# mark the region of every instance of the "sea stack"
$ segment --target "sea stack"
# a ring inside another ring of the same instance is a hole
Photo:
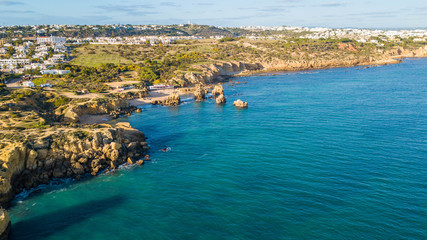
[[[243,101],[239,99],[235,101],[234,101],[233,105],[236,107],[243,108],[248,108],[248,103]]]
[[[176,93],[174,93],[168,97],[167,98],[163,103],[163,105],[174,106],[176,106],[180,104],[181,103],[181,99],[178,93],[174,92]]]
[[[226,99],[224,95],[225,94],[223,94],[219,95],[216,99],[216,104],[221,105],[219,104],[224,104],[226,103]]]
[[[201,101],[205,100],[206,96],[205,97],[206,93],[205,89],[202,88],[201,85],[197,85],[194,91],[194,96],[195,100],[200,101]]]
[[[223,95],[224,93],[223,86],[220,84],[219,84],[215,86],[212,92],[212,95],[215,96]]]

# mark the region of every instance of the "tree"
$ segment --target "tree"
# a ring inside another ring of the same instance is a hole
[[[11,46],[10,46],[7,48],[7,50],[8,48],[7,53],[6,55],[10,58],[16,53],[15,49]]]

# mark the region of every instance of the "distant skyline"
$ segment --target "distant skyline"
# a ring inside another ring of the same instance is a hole
[[[71,1],[53,0],[0,0],[0,25],[79,24],[180,24],[189,22],[193,23],[220,26],[300,26],[341,28],[345,27],[366,28],[427,28],[427,0],[408,0],[404,1],[392,0],[344,0],[340,1],[314,0],[232,0],[202,1],[188,0],[172,1],[168,0],[164,1],[128,0],[121,1],[105,0],[75,0]]]

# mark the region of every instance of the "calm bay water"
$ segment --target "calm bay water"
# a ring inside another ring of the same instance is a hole
[[[143,131],[149,138],[152,161],[141,167],[122,169],[118,172],[78,182],[49,187],[21,201],[15,200],[10,210],[13,226],[13,239],[266,239],[427,239],[427,59],[409,59],[402,64],[363,69],[336,69],[240,78],[236,81],[248,83],[224,87],[229,102],[224,106],[216,106],[211,99],[202,103],[188,102],[178,107],[146,107],[143,112],[122,120]],[[231,105],[238,97],[250,103],[247,110],[238,110]],[[170,146],[171,151],[164,153],[159,150]]]

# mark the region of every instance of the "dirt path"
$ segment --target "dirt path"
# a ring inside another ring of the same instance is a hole
[[[80,123],[83,124],[97,124],[104,123],[113,119],[110,115],[106,114],[98,115],[93,115],[85,114],[80,117]]]
[[[71,92],[59,92],[59,94],[69,98],[75,99],[88,98],[92,99],[97,98],[104,97],[102,96],[106,94],[96,93],[91,93],[79,95],[76,94]]]
[[[140,81],[123,81],[119,82],[114,82],[104,83],[107,85],[113,88],[115,88],[119,87],[123,85],[130,84],[137,84],[142,82]]]
[[[20,78],[15,78],[17,79],[13,79],[9,81],[8,82],[6,85],[8,88],[23,88],[23,87],[19,85],[19,82]]]

